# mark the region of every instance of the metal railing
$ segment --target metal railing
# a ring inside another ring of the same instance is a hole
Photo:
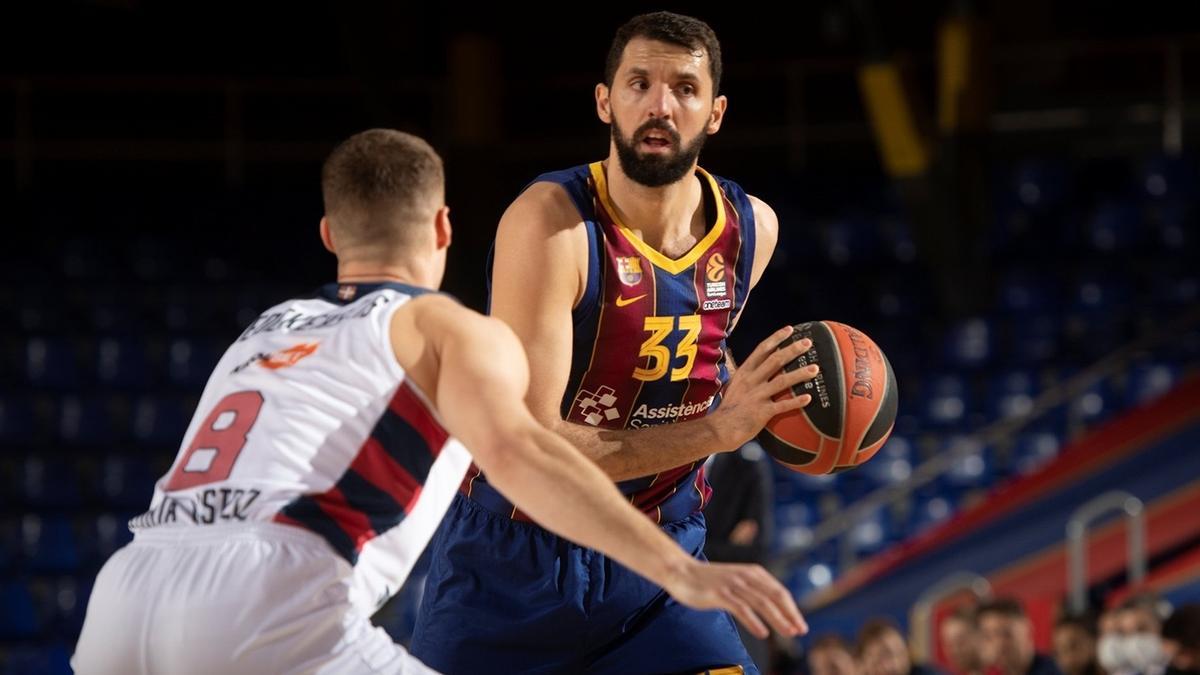
[[[978,601],[990,598],[992,594],[991,584],[984,577],[972,572],[960,571],[945,578],[922,592],[910,610],[909,619],[910,645],[917,660],[926,663],[931,662],[933,655],[934,616],[933,609],[942,601],[964,592],[972,593]]]
[[[1146,577],[1146,551],[1143,501],[1126,491],[1114,490],[1098,496],[1079,506],[1072,514],[1066,525],[1066,534],[1068,550],[1067,574],[1070,610],[1075,613],[1083,613],[1087,608],[1087,567],[1086,546],[1088,529],[1099,519],[1114,512],[1124,513],[1129,524],[1126,532],[1128,549],[1128,575],[1130,584],[1137,584]]]

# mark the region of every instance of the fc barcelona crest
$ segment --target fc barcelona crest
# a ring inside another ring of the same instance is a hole
[[[623,284],[631,286],[637,285],[642,279],[641,259],[638,257],[616,257],[619,277]]]

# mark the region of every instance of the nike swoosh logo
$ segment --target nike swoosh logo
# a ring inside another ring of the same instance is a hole
[[[632,298],[624,299],[619,295],[615,302],[617,307],[623,307],[633,303],[647,296],[647,294],[643,294]]]

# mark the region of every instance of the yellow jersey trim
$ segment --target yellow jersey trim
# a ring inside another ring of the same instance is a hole
[[[635,233],[622,222],[609,195],[604,167],[601,162],[595,162],[588,166],[596,186],[597,195],[619,231],[637,251],[647,258],[652,264],[672,274],[679,274],[695,264],[701,256],[711,248],[721,235],[726,225],[727,215],[721,190],[713,177],[702,168],[697,167],[697,171],[702,177],[714,196],[717,209],[716,223],[694,247],[681,258],[672,259],[647,244]]]

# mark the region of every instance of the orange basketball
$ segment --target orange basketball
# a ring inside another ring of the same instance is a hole
[[[789,396],[812,395],[813,399],[805,408],[774,417],[758,435],[758,441],[771,456],[790,469],[807,474],[822,474],[840,472],[862,464],[874,455],[890,435],[897,415],[898,400],[897,383],[889,362],[874,341],[863,333],[847,325],[831,321],[816,321],[797,325],[792,335],[780,347],[805,338],[812,339],[812,348],[783,369],[789,371],[814,363],[819,365],[820,372],[813,380],[794,386]]]

